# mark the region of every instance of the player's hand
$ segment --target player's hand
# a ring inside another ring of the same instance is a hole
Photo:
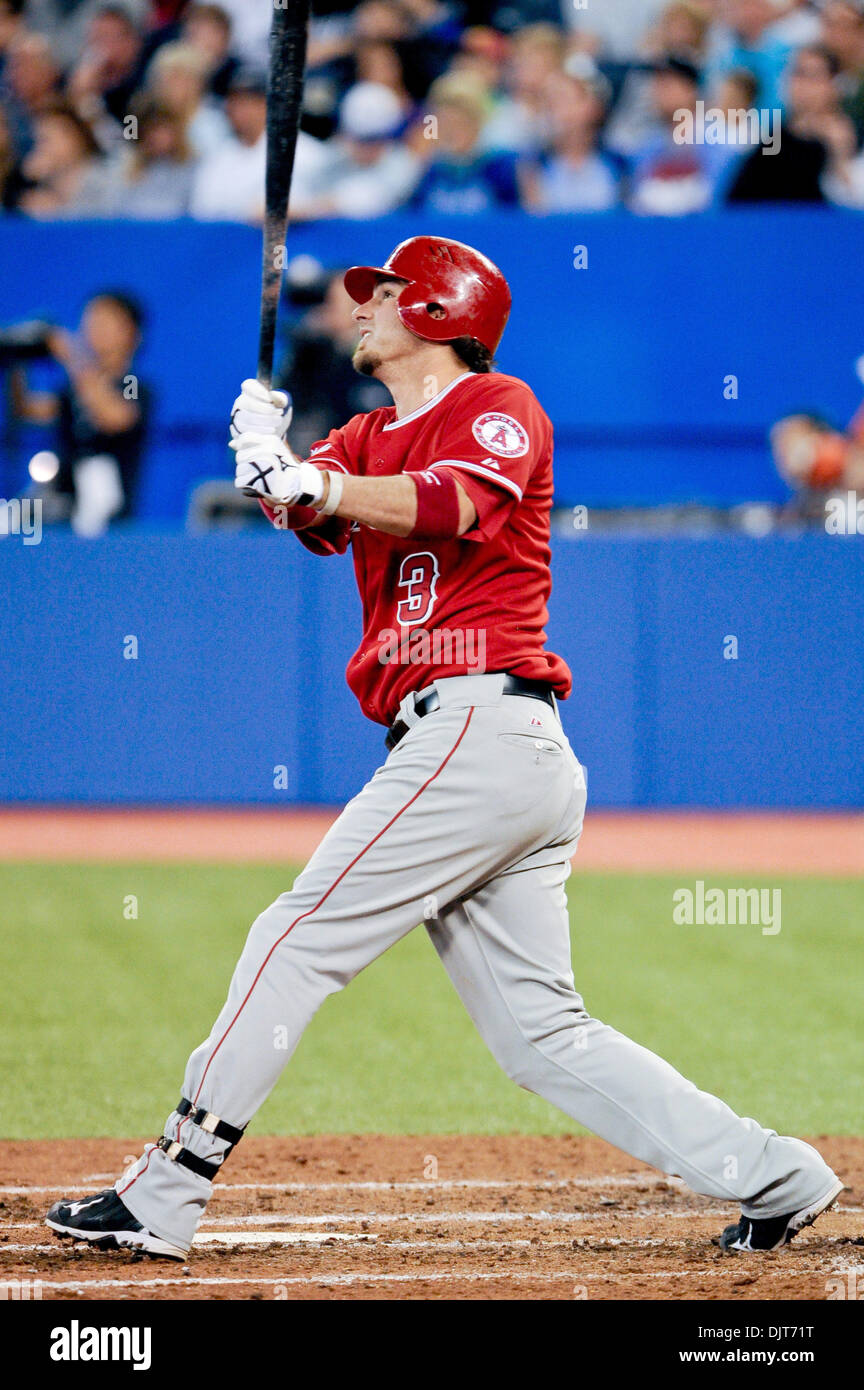
[[[282,504],[311,506],[321,501],[325,485],[322,473],[314,464],[298,460],[287,445],[272,434],[245,432],[231,441],[230,448],[236,453],[235,486],[246,495]]]
[[[269,390],[256,380],[248,379],[242,382],[241,393],[233,403],[230,424],[230,435],[233,440],[247,432],[271,435],[284,440],[291,422],[293,410],[291,396],[287,392]]]

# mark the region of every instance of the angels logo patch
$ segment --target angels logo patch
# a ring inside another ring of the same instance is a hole
[[[491,453],[503,458],[514,458],[524,456],[529,448],[529,438],[527,432],[519,422],[507,413],[489,412],[478,417],[473,423],[472,432],[476,440]]]

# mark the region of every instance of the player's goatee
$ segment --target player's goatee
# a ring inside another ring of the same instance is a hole
[[[379,356],[372,353],[365,353],[362,346],[358,346],[353,355],[352,360],[352,365],[357,372],[372,377],[380,366],[382,360]]]

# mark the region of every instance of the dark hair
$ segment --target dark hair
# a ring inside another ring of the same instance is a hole
[[[138,300],[123,290],[106,289],[98,291],[89,297],[88,304],[99,302],[108,302],[121,310],[127,317],[137,332],[140,333],[144,324],[144,311]]]
[[[743,89],[745,94],[744,98],[748,106],[753,105],[759,90],[759,82],[753,72],[745,68],[735,67],[722,74],[727,82],[736,84]]]
[[[699,70],[687,57],[683,57],[676,54],[667,52],[654,65],[654,72],[659,75],[675,75],[698,87],[700,80]]]
[[[819,43],[804,45],[798,49],[795,58],[799,57],[803,54],[808,54],[816,57],[823,62],[832,78],[838,76],[840,69],[840,63],[835,54]]]
[[[58,96],[49,99],[37,112],[36,119],[51,119],[62,120],[77,132],[85,153],[90,157],[101,156],[103,152],[91,126],[67,100]]]
[[[115,19],[124,24],[127,29],[141,35],[141,26],[132,12],[125,4],[108,1],[100,4],[93,14],[93,18],[110,18]]]
[[[23,12],[26,0],[2,0],[8,14],[12,16],[19,16]]]
[[[488,373],[492,370],[493,360],[493,353],[476,339],[470,336],[464,336],[450,341],[449,345],[464,364],[468,366],[471,371],[478,373]]]

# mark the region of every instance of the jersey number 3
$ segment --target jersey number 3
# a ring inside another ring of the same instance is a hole
[[[406,592],[397,604],[397,620],[400,626],[409,626],[424,622],[429,616],[436,600],[436,586],[439,576],[438,560],[431,552],[420,552],[405,557],[400,566],[398,584],[399,589]]]

